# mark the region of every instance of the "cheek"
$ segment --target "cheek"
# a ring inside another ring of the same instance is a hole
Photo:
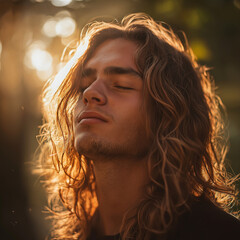
[[[122,108],[116,107],[119,118],[117,119],[121,119],[122,125],[124,124],[129,127],[130,126],[134,128],[135,129],[141,127],[145,127],[145,124],[146,114],[143,110],[143,107],[141,103],[140,105],[140,102],[134,99],[133,100],[129,100],[126,104],[120,106]],[[121,111],[121,115],[120,113]]]
[[[83,102],[82,97],[79,97],[75,105],[73,112],[75,115],[79,113],[83,107],[84,103]]]
[[[132,109],[131,112],[131,119],[132,127],[136,130],[134,131],[138,131],[138,135],[139,134],[146,137],[148,136],[147,129],[147,114],[145,110],[141,98],[141,101],[138,101]]]

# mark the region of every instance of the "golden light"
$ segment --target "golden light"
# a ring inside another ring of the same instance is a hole
[[[76,24],[74,20],[70,17],[66,17],[58,21],[58,23],[56,25],[56,31],[57,35],[61,36],[62,37],[67,37],[73,34],[76,28]]]
[[[52,5],[56,6],[57,7],[61,7],[69,5],[72,1],[73,0],[51,0]]]
[[[34,69],[35,69],[35,66],[33,66],[32,61],[32,54],[34,50],[39,49],[44,50],[46,48],[46,44],[42,41],[36,41],[32,43],[28,48],[25,54],[24,59],[24,64],[27,68]]]
[[[57,35],[56,30],[57,21],[53,18],[52,18],[48,20],[44,23],[42,30],[42,31],[46,36],[51,37],[55,37]]]
[[[51,75],[53,71],[53,67],[52,65],[53,59],[51,55],[48,51],[45,50],[46,46],[43,42],[39,41],[37,41],[32,44],[29,47],[25,55],[24,59],[24,63],[26,67],[36,70],[37,72],[38,77],[42,80],[44,80],[48,79]]]
[[[71,17],[71,13],[67,10],[63,10],[58,12],[55,14],[56,19],[57,18],[70,17]]]
[[[84,42],[83,40],[79,46],[78,46],[76,51],[73,54],[69,61],[64,63],[64,62],[61,63],[56,67],[61,70],[59,70],[59,71],[53,78],[49,79],[50,83],[50,89],[43,100],[44,106],[48,111],[52,112],[56,112],[56,106],[52,104],[51,105],[51,100],[54,95],[68,74],[71,68],[75,66],[77,63],[80,57],[84,54],[88,47],[89,42],[89,38],[87,36]]]
[[[44,71],[39,71],[38,69],[37,74],[37,75],[39,79],[45,81],[49,79],[52,75],[53,74],[53,70],[52,65],[51,67]]]
[[[1,58],[2,48],[2,42],[0,40],[0,56]]]
[[[50,53],[45,50],[37,49],[33,49],[31,55],[32,66],[37,70],[41,71],[45,71],[49,69],[51,67],[52,63],[52,57]]]

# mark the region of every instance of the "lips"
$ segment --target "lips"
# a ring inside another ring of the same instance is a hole
[[[96,121],[108,122],[108,120],[102,115],[96,112],[85,111],[81,113],[80,114],[77,119],[78,124],[79,123],[84,122],[98,122]]]

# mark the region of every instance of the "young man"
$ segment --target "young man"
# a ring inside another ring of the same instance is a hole
[[[47,185],[52,206],[54,231],[52,235],[58,239],[135,239],[139,240],[156,239],[178,240],[209,239],[232,239],[240,236],[240,224],[238,220],[226,212],[236,196],[232,182],[224,169],[225,144],[221,137],[223,133],[223,124],[220,113],[222,105],[215,93],[206,68],[198,65],[188,46],[184,47],[175,34],[169,29],[155,22],[148,16],[141,14],[133,14],[124,18],[121,24],[109,23],[95,23],[90,26],[81,40],[78,49],[63,71],[59,73],[47,87],[44,93],[44,111],[47,122],[42,133],[46,136],[42,151],[41,159],[51,165],[42,165],[43,172],[47,175]],[[55,92],[53,87],[61,79],[61,84]],[[51,163],[56,167],[52,171]]]

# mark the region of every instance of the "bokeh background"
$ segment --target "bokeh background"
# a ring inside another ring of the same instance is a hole
[[[98,18],[111,19],[115,18],[119,19],[124,15],[135,12],[144,12],[150,15],[156,20],[163,21],[171,25],[177,33],[185,32],[193,49],[200,63],[204,64],[211,68],[211,73],[219,87],[217,91],[222,98],[227,108],[229,118],[230,150],[227,157],[235,174],[240,172],[240,73],[240,0],[122,0],[0,0],[0,232],[0,240],[43,240],[50,230],[50,222],[45,219],[44,207],[47,203],[46,197],[39,178],[31,173],[35,160],[34,153],[38,145],[36,138],[42,119],[40,101],[40,92],[46,80],[61,68],[60,60],[62,53],[66,46],[71,50],[79,36],[81,28],[87,23]]]

